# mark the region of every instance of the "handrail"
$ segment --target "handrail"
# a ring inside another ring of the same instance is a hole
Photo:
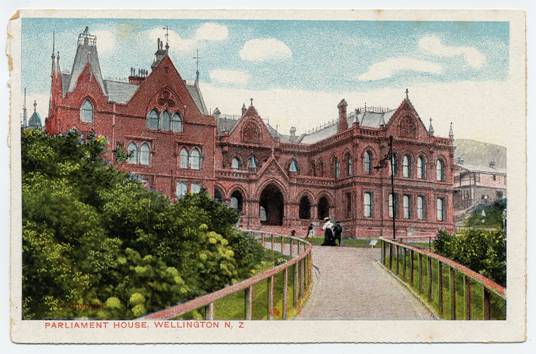
[[[274,238],[281,238],[280,243],[279,241],[281,253],[283,253],[285,244],[284,239],[288,240],[290,255],[293,256],[293,241],[296,241],[297,249],[297,253],[294,257],[282,264],[256,275],[224,288],[165,309],[148,314],[140,318],[144,320],[153,319],[171,319],[200,308],[204,306],[207,310],[205,315],[206,319],[213,319],[214,313],[214,302],[228,296],[246,289],[246,319],[250,320],[252,316],[252,287],[262,281],[267,279],[270,283],[269,287],[270,291],[268,305],[270,307],[268,310],[268,319],[272,319],[273,303],[273,292],[274,276],[281,272],[285,272],[285,284],[283,292],[283,319],[287,318],[287,293],[288,269],[294,265],[295,275],[294,305],[304,296],[305,289],[310,287],[312,282],[312,246],[309,242],[299,238],[291,236],[274,234],[253,230],[242,230],[253,235],[264,246],[266,235],[271,244],[271,249],[274,250]],[[300,253],[300,244],[304,245]],[[296,289],[296,284],[301,288]],[[296,279],[301,283],[297,284]],[[296,278],[297,275],[300,279]]]
[[[461,273],[464,277],[463,295],[465,299],[465,319],[471,319],[471,309],[472,305],[471,290],[471,280],[483,286],[483,310],[484,314],[483,318],[487,320],[491,319],[491,293],[495,294],[502,300],[506,301],[506,289],[492,280],[472,270],[467,267],[441,255],[435,253],[429,250],[416,247],[390,239],[380,237],[381,247],[381,262],[389,270],[399,277],[401,272],[403,280],[407,280],[406,271],[408,261],[407,257],[409,252],[410,281],[410,285],[417,288],[418,292],[424,292],[423,287],[423,277],[427,276],[427,290],[428,300],[432,302],[432,284],[434,280],[432,269],[432,260],[437,261],[438,285],[437,283],[439,313],[443,314],[443,265],[449,266],[450,270],[449,276],[450,284],[446,289],[450,291],[451,303],[451,319],[456,319],[456,295],[461,295],[456,289],[456,273]],[[417,258],[418,286],[414,285],[414,260],[416,254]],[[400,269],[400,258],[402,258],[402,272]],[[426,267],[423,263],[427,257]],[[424,275],[424,268],[428,269]],[[389,251],[387,259],[387,250]],[[402,248],[403,252],[399,249]]]

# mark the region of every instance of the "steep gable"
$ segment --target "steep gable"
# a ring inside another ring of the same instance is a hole
[[[386,126],[387,130],[386,134],[408,139],[420,139],[429,137],[429,134],[424,124],[415,109],[410,100],[407,98],[402,101],[400,105],[392,115]]]
[[[276,142],[272,136],[268,128],[258,114],[254,106],[251,105],[245,112],[231,130],[229,134],[228,140],[248,144],[267,146],[272,146],[276,144]]]

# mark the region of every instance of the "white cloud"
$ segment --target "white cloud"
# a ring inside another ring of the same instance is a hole
[[[522,98],[517,96],[513,81],[485,81],[479,82],[466,81],[462,82],[429,83],[410,86],[409,96],[426,126],[430,117],[432,117],[436,135],[447,137],[450,122],[454,122],[454,131],[456,138],[468,138],[506,145],[514,141],[511,137],[517,133],[508,129],[498,129],[505,125],[504,116],[496,112],[509,112],[509,119],[521,119],[524,115]],[[344,97],[349,104],[349,112],[356,107],[363,107],[365,100],[369,106],[385,106],[396,109],[405,96],[404,88],[383,88],[371,90],[334,92],[292,89],[252,90],[241,88],[232,88],[201,82],[201,88],[208,107],[218,107],[221,112],[229,114],[240,114],[240,109],[243,103],[247,103],[250,97],[254,97],[254,103],[262,118],[268,118],[272,127],[278,125],[282,133],[288,133],[291,126],[296,126],[299,134],[322,123],[338,118],[337,103]]]
[[[468,65],[473,68],[478,69],[482,67],[486,61],[486,56],[474,47],[456,46],[449,46],[442,43],[440,38],[436,35],[428,35],[421,38],[418,43],[420,49],[425,52],[440,57],[449,57],[462,56],[467,64]]]
[[[228,37],[228,28],[224,25],[208,22],[210,23],[205,23],[196,29],[192,36],[188,37],[183,37],[177,32],[171,29],[168,32],[169,36],[168,38],[170,47],[174,52],[191,54],[195,50],[203,47],[210,42],[217,42],[226,40]],[[165,42],[165,30],[160,27],[158,27],[145,31],[142,33],[143,41],[148,39],[156,43],[157,38],[159,38]]]
[[[112,30],[94,30],[94,31],[89,32],[97,37],[97,44],[98,52],[100,56],[106,56],[112,53],[115,48],[116,44],[116,38]]]
[[[258,38],[246,41],[240,52],[240,56],[242,60],[255,62],[268,61],[275,61],[288,59],[292,57],[292,52],[288,46],[283,42],[274,38]]]
[[[237,70],[215,69],[209,72],[210,79],[216,82],[226,84],[230,84],[245,85],[249,81],[250,77],[249,73],[243,71]]]
[[[399,72],[410,71],[433,74],[438,74],[442,73],[443,69],[441,65],[433,62],[407,57],[398,57],[394,58],[391,58],[371,65],[366,72],[356,77],[358,80],[363,81],[379,80],[388,78]]]

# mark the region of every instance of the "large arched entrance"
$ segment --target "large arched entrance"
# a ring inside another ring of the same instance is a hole
[[[273,184],[269,184],[269,185],[265,187],[260,196],[260,201],[259,205],[260,211],[260,220],[262,224],[267,225],[283,225],[284,209],[284,201],[283,194],[277,186]]]
[[[305,195],[301,197],[299,204],[299,218],[302,219],[310,219],[311,217],[311,204],[309,198]]]
[[[328,199],[324,196],[323,196],[319,199],[318,204],[318,219],[324,219],[324,218],[329,216],[329,203]]]

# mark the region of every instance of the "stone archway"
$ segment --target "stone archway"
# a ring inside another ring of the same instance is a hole
[[[319,200],[317,210],[318,208],[318,219],[322,220],[323,219],[326,217],[329,217],[329,211],[330,207],[329,202],[326,196],[322,196]]]
[[[260,218],[261,224],[266,225],[283,225],[284,209],[284,198],[282,193],[280,189],[274,184],[270,184],[264,188],[260,196],[259,208],[260,210]]]
[[[311,217],[311,203],[309,198],[307,195],[303,195],[300,199],[299,206],[299,218],[302,219],[310,219]]]

